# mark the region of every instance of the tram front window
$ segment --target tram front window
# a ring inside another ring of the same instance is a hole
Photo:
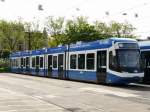
[[[110,52],[110,70],[112,67],[112,69],[117,71],[120,72],[125,72],[134,73],[139,72],[141,71],[140,62],[140,54],[139,50],[131,50],[120,49],[116,50],[116,56],[112,56]]]

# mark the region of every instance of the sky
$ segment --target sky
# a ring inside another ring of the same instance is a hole
[[[66,18],[64,19],[73,18],[79,16],[84,16],[88,17],[90,22],[97,20],[103,21],[107,23],[111,21],[125,22],[126,21],[132,24],[137,29],[134,33],[143,39],[148,37],[149,35],[150,37],[150,12],[149,14],[150,8],[150,0],[5,0],[5,2],[1,2],[4,0],[0,0],[0,19],[13,20],[17,20],[21,17],[23,21],[29,21],[27,22],[34,21],[38,21],[42,24],[44,24],[46,19],[45,18],[49,16],[52,16],[57,17],[62,16]],[[38,6],[39,4],[43,6],[43,11],[38,11]],[[137,16],[139,17],[135,17],[135,14],[139,15]],[[107,12],[110,14],[106,15],[106,13]]]

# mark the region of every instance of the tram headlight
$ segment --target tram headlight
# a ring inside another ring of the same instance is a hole
[[[116,52],[114,48],[112,52],[113,56],[116,56]]]
[[[113,42],[112,51],[113,56],[116,56],[116,44],[114,43]]]

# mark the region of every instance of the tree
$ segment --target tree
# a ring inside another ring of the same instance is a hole
[[[25,23],[26,34],[25,37],[25,44],[28,45],[30,44],[31,45],[31,49],[33,50],[42,48],[47,46],[47,39],[46,41],[47,36],[47,32],[43,30],[43,32],[40,31],[39,25],[38,21],[37,23],[31,22],[33,23]],[[30,38],[29,36],[30,33]]]
[[[104,39],[112,37],[111,29],[106,23],[99,21],[95,21],[94,24],[96,30],[99,34],[99,38],[96,39]]]
[[[64,33],[64,18],[63,17],[55,18],[51,16],[47,18],[46,26],[47,30],[51,37],[52,38],[54,38],[50,41],[54,40],[52,41],[55,41],[56,45],[62,44],[64,40],[63,38],[64,36],[63,37]]]
[[[137,37],[132,34],[132,33],[135,29],[132,25],[126,22],[127,23],[120,23],[113,21],[110,23],[110,27],[112,35],[119,38],[119,37],[130,38],[134,38]]]
[[[108,24],[107,24],[104,22],[99,21],[95,21],[94,24],[90,24],[87,19],[88,18],[80,16],[82,17],[78,17],[72,20],[71,19],[66,21],[64,25],[64,18],[60,17],[59,18],[49,17],[47,22],[46,25],[51,38],[49,40],[49,45],[52,46],[56,46],[60,44],[65,44],[74,43],[78,41],[90,41],[104,39],[112,37],[116,37],[121,38],[119,37],[131,38],[135,38],[135,37],[132,33],[135,29],[131,24],[127,23],[119,23],[114,21]]]
[[[19,43],[23,40],[24,34],[24,25],[20,22],[9,22],[2,20],[0,22],[0,28],[1,40],[0,38],[1,43],[1,47],[4,49],[8,49],[10,51],[16,51],[18,46],[17,47],[18,43]]]
[[[94,25],[90,25],[87,20],[87,18],[83,17],[79,17],[74,20],[68,20],[66,25],[65,34],[66,32],[67,42],[70,43],[80,41],[89,41],[96,40],[98,37],[99,36],[97,30],[96,32],[95,27]]]
[[[53,38],[49,37],[48,40],[48,46],[51,47],[56,47],[57,45],[57,43]]]
[[[48,47],[48,34],[46,28],[44,26],[43,33],[43,37],[45,44],[44,42],[44,47]]]

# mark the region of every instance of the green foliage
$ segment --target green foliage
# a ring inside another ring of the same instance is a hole
[[[4,59],[5,58],[9,58],[10,51],[8,49],[4,49],[0,51],[0,58]]]
[[[7,72],[9,72],[9,68],[7,67],[3,67],[1,68],[0,69],[0,73]]]
[[[43,35],[42,35],[44,42],[43,41],[44,46],[42,47],[48,47],[48,34],[46,28],[44,28],[43,31]]]
[[[56,45],[58,45],[62,43],[63,43],[64,38],[63,40],[64,35],[63,37],[64,33],[64,18],[63,17],[55,18],[51,16],[47,18],[46,27],[49,33],[53,39],[54,42],[55,40]]]
[[[24,25],[22,23],[18,22],[9,22],[2,20],[0,22],[0,32],[1,36],[0,40],[1,48],[10,50],[11,51],[16,51],[17,47],[17,44],[21,41],[23,41],[24,33]]]
[[[45,47],[47,47],[48,41],[47,42],[48,35],[46,29],[45,30],[44,28],[42,33],[39,29],[39,23],[25,23],[25,28],[27,32],[26,33],[25,37],[24,37],[26,44],[26,46],[27,44],[29,48],[29,40],[30,42],[31,47],[30,45],[31,48],[29,49],[36,50],[34,49],[39,49]],[[28,39],[30,38],[30,40]],[[30,37],[29,36],[30,34]]]
[[[31,32],[31,49],[38,49],[43,47],[44,45],[44,40],[41,32],[37,31],[35,32]]]
[[[79,17],[75,19],[77,20],[68,20],[66,27],[65,32],[67,39],[68,44],[69,43],[79,41],[89,41],[101,39],[104,39],[112,37],[116,37],[121,38],[119,37],[131,38],[135,38],[135,37],[132,33],[135,29],[131,24],[127,23],[120,23],[114,22],[114,21],[107,25],[106,23],[98,21],[94,22],[94,25],[92,25],[87,22],[87,18],[81,17]]]
[[[48,41],[48,45],[49,47],[53,47],[57,46],[57,44],[55,40],[51,38],[49,38]]]
[[[68,20],[66,25],[65,34],[66,32],[66,37],[68,38],[67,42],[70,43],[78,41],[89,41],[94,40],[98,37],[99,37],[98,33],[95,29],[94,25],[90,25],[87,21],[87,19],[83,17],[78,17],[77,19],[73,21],[74,20]]]
[[[111,34],[112,32],[113,36],[118,37],[131,38],[135,38],[134,34],[133,36],[132,33],[135,29],[131,24],[127,23],[118,23],[114,21],[113,20],[110,24]]]
[[[100,21],[95,21],[94,24],[96,31],[99,33],[99,37],[101,37],[96,39],[104,39],[112,37],[113,35],[111,31],[111,28],[109,27],[110,26],[105,23]]]
[[[6,59],[0,58],[0,68],[3,67],[8,67],[9,63],[8,59]]]
[[[0,58],[0,73],[3,72],[8,72],[9,71],[9,67],[8,69],[9,66],[9,62],[8,59],[6,59]]]
[[[78,41],[91,41],[100,39],[104,39],[112,37],[116,37],[121,38],[119,37],[131,38],[135,38],[137,37],[131,33],[136,29],[132,26],[132,25],[126,22],[127,23],[120,23],[113,21],[111,23],[107,23],[99,21],[95,21],[94,23],[89,23],[87,18],[82,16],[74,19],[64,20],[64,18],[62,17],[55,18],[53,17],[48,17],[45,25],[43,29],[42,30],[38,22],[36,22],[24,23],[20,21],[16,22],[17,21],[11,21],[9,22],[4,20],[0,20],[0,56],[3,58],[8,57],[8,53],[20,50],[25,50],[29,49],[29,45],[31,48],[31,50],[38,49],[45,47],[52,47],[56,46],[60,44],[64,45],[65,44],[74,43]],[[8,50],[8,52],[6,51],[4,50]]]

